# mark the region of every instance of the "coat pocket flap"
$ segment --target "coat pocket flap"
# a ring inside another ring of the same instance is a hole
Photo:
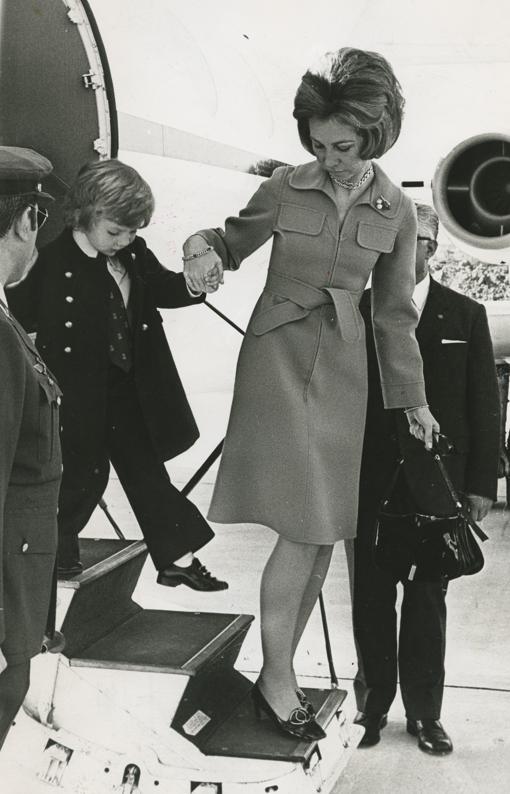
[[[370,224],[364,222],[360,222],[358,227],[357,236],[357,241],[360,246],[364,248],[381,252],[386,253],[393,251],[397,232],[397,230],[380,225]]]
[[[291,204],[282,204],[279,211],[277,224],[277,228],[287,231],[301,233],[314,236],[319,235],[322,230],[325,219],[325,213],[321,213],[302,206]]]
[[[309,314],[309,310],[298,305],[290,301],[285,301],[269,307],[255,316],[250,324],[250,328],[253,333],[258,336],[262,335],[282,325],[304,318]]]

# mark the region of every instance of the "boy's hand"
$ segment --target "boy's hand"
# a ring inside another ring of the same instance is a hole
[[[220,284],[223,284],[223,267],[218,267],[216,264],[212,269],[208,271],[205,277],[205,281],[206,287],[208,292],[213,292],[218,290]]]

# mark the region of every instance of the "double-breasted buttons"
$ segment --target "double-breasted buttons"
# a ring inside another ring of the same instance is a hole
[[[65,322],[65,326],[68,330],[69,329],[73,327],[73,322],[69,320]]]
[[[146,331],[148,329],[148,325],[147,323],[143,323],[142,326],[142,331]]]
[[[67,355],[68,354],[72,352],[72,348],[70,346],[66,346],[64,349],[64,351]]]
[[[71,271],[66,271],[65,273],[65,277],[69,279],[70,278],[72,278],[73,274]]]
[[[29,545],[27,541],[24,541],[22,544],[21,549],[22,553],[26,553],[29,549]]]
[[[65,300],[69,303],[73,303],[74,301],[74,300],[73,296],[66,296]]]

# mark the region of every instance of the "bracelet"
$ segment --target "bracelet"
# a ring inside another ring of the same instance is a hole
[[[213,250],[214,250],[212,246],[208,245],[206,248],[195,253],[185,256],[182,257],[182,261],[185,262],[193,260],[200,257]]]
[[[424,405],[417,406],[410,408],[404,409],[404,413],[407,414],[419,408],[426,408],[430,407],[426,404]]]

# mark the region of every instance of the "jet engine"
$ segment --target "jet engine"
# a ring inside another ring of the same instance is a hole
[[[453,241],[466,253],[490,264],[510,264],[510,135],[498,133],[486,133],[467,138],[456,146],[439,162],[434,175],[432,185],[433,202],[440,219]]]

